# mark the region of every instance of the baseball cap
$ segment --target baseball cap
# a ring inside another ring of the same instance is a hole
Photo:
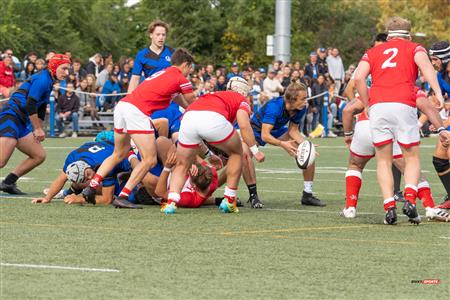
[[[326,52],[326,49],[322,47],[318,50],[321,52]]]
[[[269,73],[273,73],[275,74],[278,72],[276,70],[272,69],[271,70],[270,68]]]
[[[317,53],[313,51],[311,53],[310,51],[310,56],[317,56]]]
[[[231,66],[232,67],[238,67],[239,66],[237,62],[233,62]]]
[[[266,69],[263,67],[261,67],[258,69],[260,73],[266,73]]]

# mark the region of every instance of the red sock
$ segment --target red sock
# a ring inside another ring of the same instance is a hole
[[[227,199],[229,203],[233,203],[236,199],[237,193],[237,188],[231,188],[227,186],[226,185],[224,193],[224,197],[227,198]]]
[[[124,187],[121,192],[120,191],[119,197],[124,197],[128,198],[131,192],[131,190],[125,187]]]
[[[228,203],[232,204],[236,202],[236,197],[226,196],[225,194],[224,199],[225,197],[228,201]]]
[[[384,210],[386,211],[390,208],[394,208],[396,207],[396,203],[393,197],[389,198],[388,198],[384,200]]]
[[[346,173],[346,208],[350,207],[354,207],[356,208],[359,195],[359,193],[362,183],[361,176],[361,172],[353,170],[348,170]]]
[[[97,174],[95,174],[93,178],[91,180],[89,185],[91,185],[89,186],[95,189],[102,183],[103,179],[103,177],[101,175]]]
[[[419,183],[417,197],[423,202],[423,206],[426,208],[427,207],[435,207],[434,199],[433,199],[430,187],[429,186],[428,182],[424,181],[426,182],[423,182]]]
[[[416,204],[417,192],[417,187],[414,186],[406,183],[404,191],[404,196],[405,200],[409,201],[410,203],[414,205]]]

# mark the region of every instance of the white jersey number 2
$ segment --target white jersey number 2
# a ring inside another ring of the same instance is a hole
[[[392,62],[392,60],[396,57],[398,53],[398,49],[396,48],[389,48],[384,51],[383,54],[390,54],[388,53],[392,52],[392,54],[388,59],[384,61],[381,68],[384,69],[389,68],[393,68],[397,66],[397,64],[396,62]]]

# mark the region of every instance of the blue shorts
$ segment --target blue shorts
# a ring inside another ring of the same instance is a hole
[[[162,171],[164,167],[162,163],[158,160],[157,159],[157,163],[153,168],[149,169],[149,172],[153,175],[157,177],[159,177],[162,172]]]
[[[0,110],[0,137],[8,137],[13,138],[17,140],[26,136],[32,132],[32,127],[29,118],[25,124],[12,109],[6,107]]]
[[[278,138],[285,134],[288,130],[289,129],[285,126],[277,130],[272,130],[270,133],[273,137]],[[261,136],[261,132],[256,130],[254,127],[253,130],[255,137],[256,140],[260,146],[263,146],[267,143],[263,141]]]

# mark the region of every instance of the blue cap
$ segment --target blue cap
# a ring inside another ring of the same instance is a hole
[[[313,51],[310,53],[310,56],[317,56],[317,53]]]
[[[266,73],[266,69],[263,67],[261,67],[258,69],[260,73]]]
[[[321,52],[326,52],[326,49],[322,47],[318,50]]]
[[[238,67],[239,66],[237,62],[233,62],[231,66],[234,67]]]

